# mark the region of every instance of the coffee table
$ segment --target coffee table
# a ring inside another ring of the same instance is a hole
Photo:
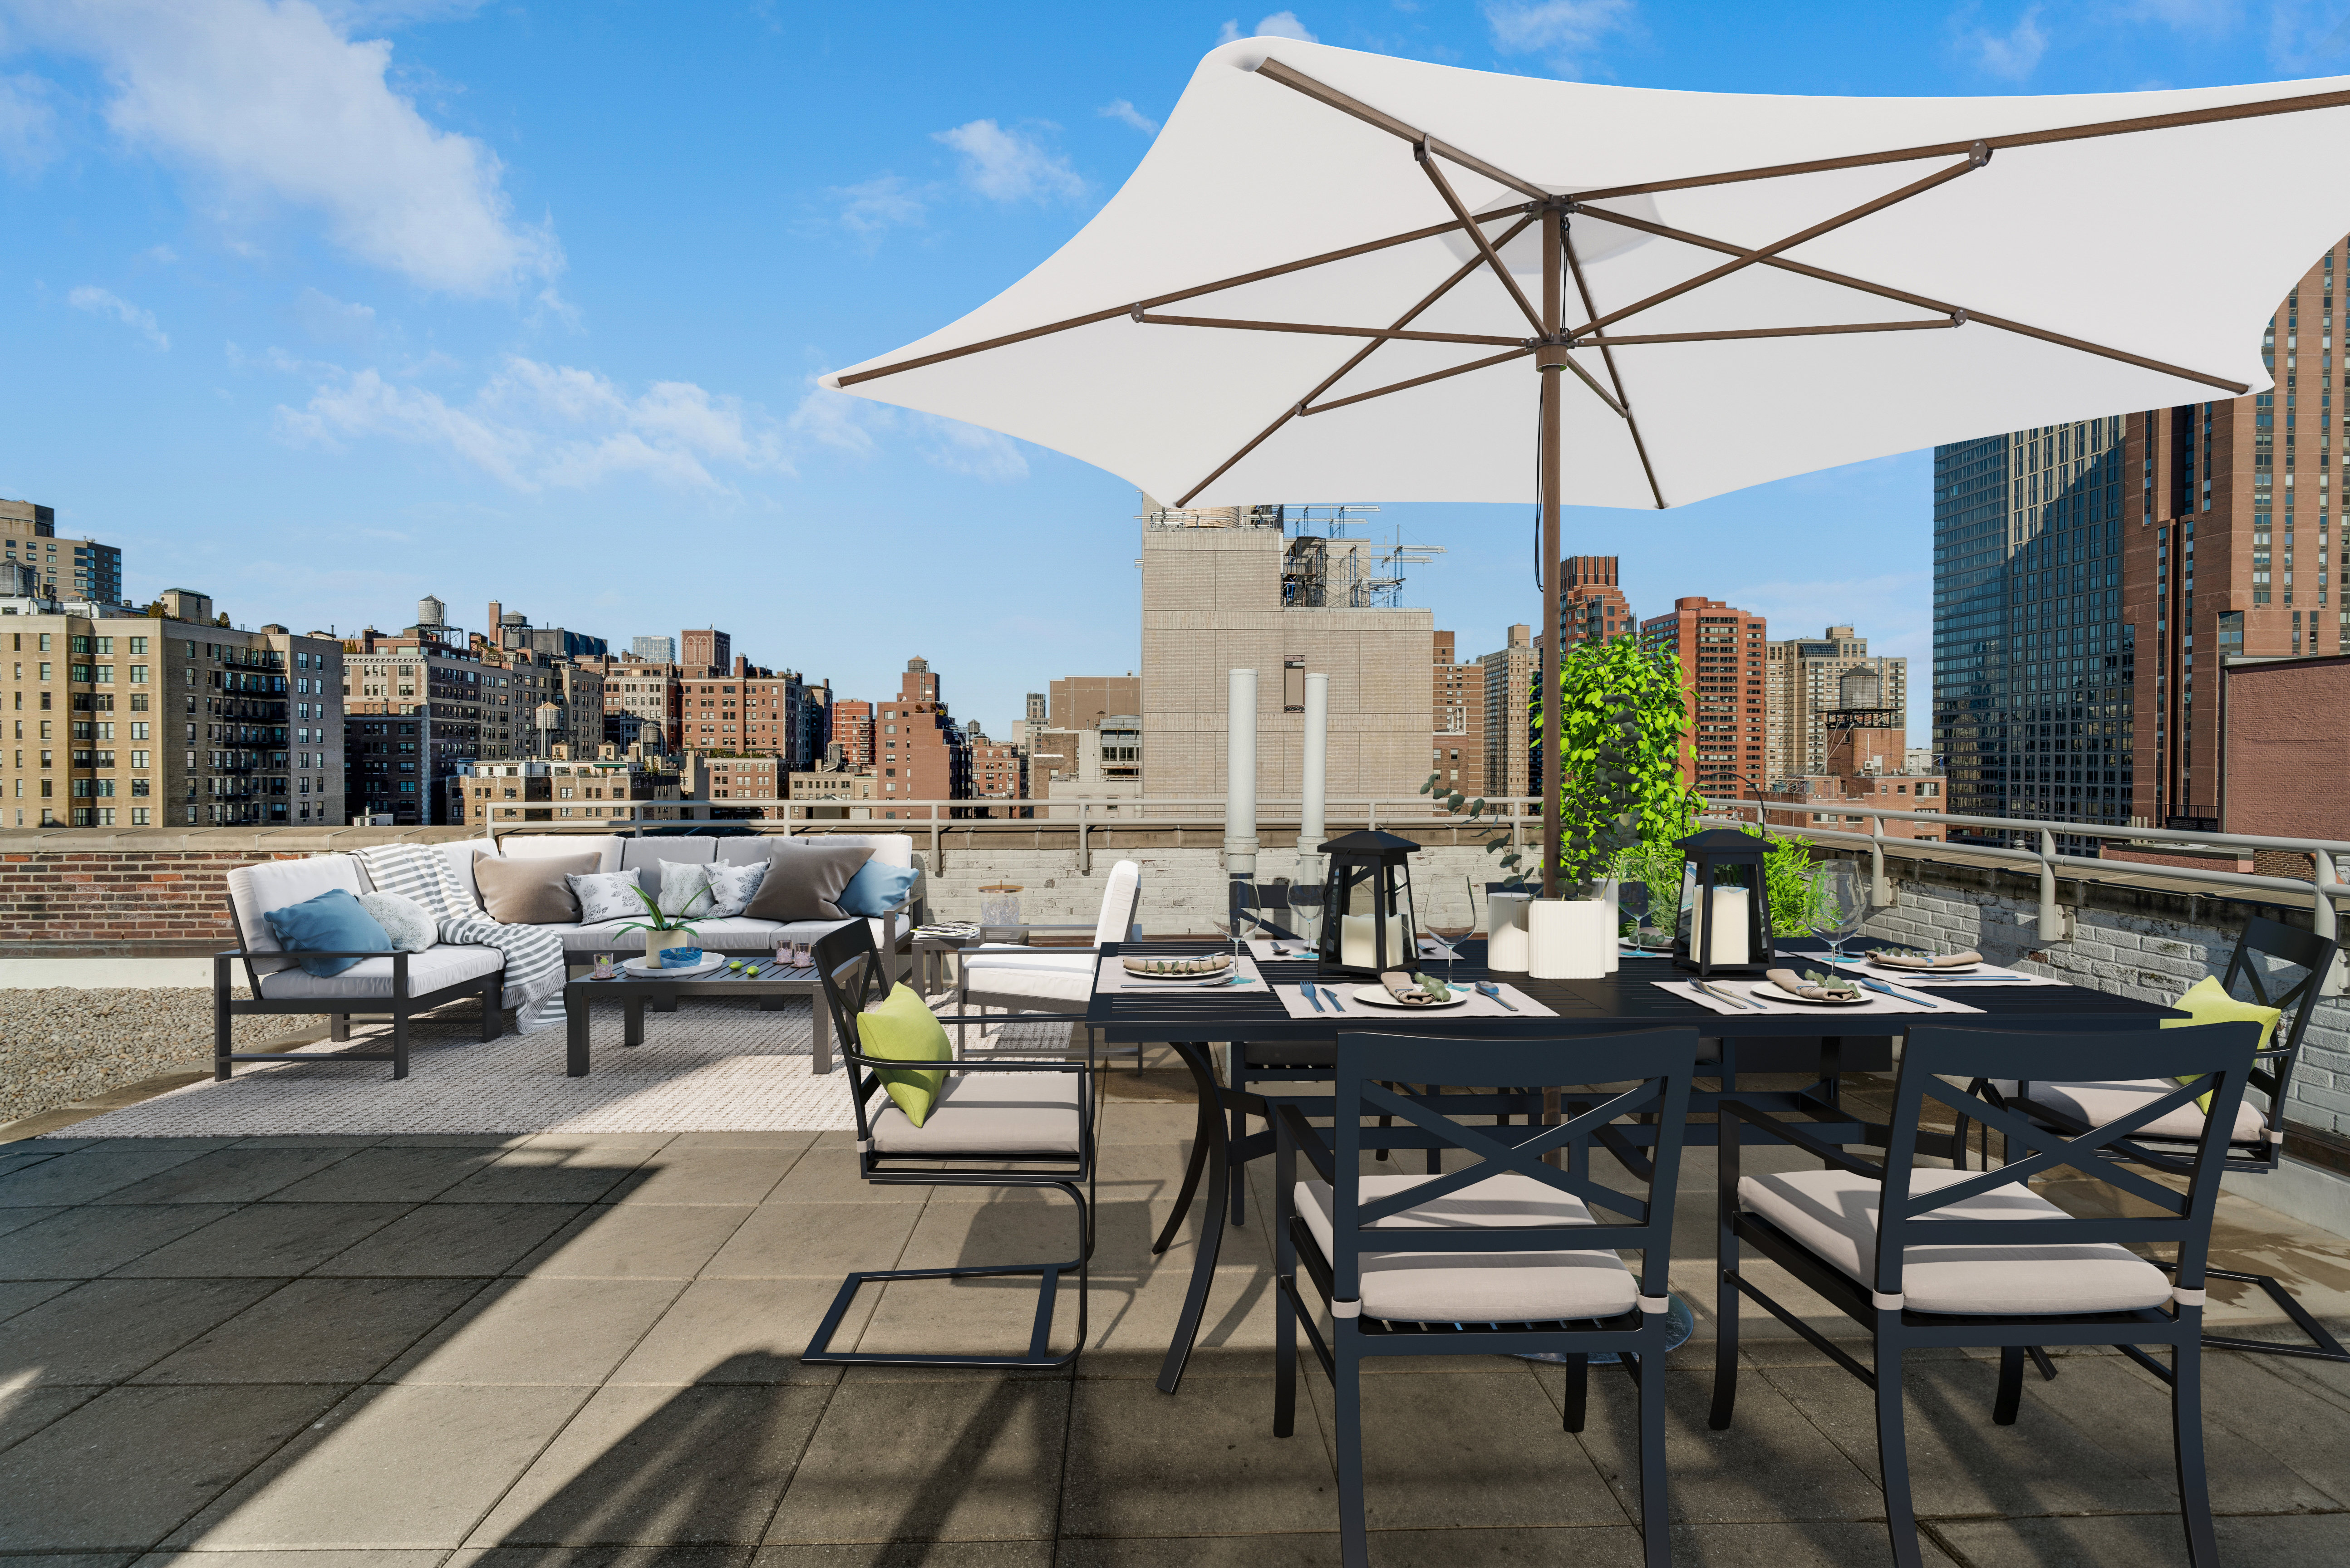
[[[824,1075],[832,1070],[831,1021],[817,971],[813,967],[787,968],[764,957],[745,960],[745,971],[724,968],[681,978],[623,975],[603,981],[582,975],[567,982],[564,994],[567,1021],[567,1075],[582,1076],[589,1073],[589,1017],[594,1005],[617,1002],[625,1008],[624,1048],[642,1044],[645,1010],[672,1011],[679,997],[724,994],[751,995],[775,1000],[800,995],[810,999],[814,1073]]]

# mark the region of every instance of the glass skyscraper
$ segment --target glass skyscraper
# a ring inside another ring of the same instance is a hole
[[[1938,446],[1935,457],[1934,749],[1948,777],[1949,809],[1955,815],[2126,825],[2132,785],[2131,712],[2135,638],[2122,618],[2122,505],[2125,421],[2114,416]],[[1987,841],[2004,835],[1953,827],[1951,841]],[[2060,846],[2094,855],[2089,840],[2059,834]]]

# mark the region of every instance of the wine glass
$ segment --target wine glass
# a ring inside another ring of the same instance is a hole
[[[1318,951],[1324,911],[1324,890],[1318,884],[1293,883],[1289,891],[1289,929],[1295,932],[1297,942],[1310,953]]]
[[[1814,869],[1812,876],[1813,919],[1814,932],[1829,937],[1830,962],[1840,965],[1845,962],[1844,945],[1859,932],[1867,912],[1863,886],[1856,867],[1849,861],[1838,860]]]

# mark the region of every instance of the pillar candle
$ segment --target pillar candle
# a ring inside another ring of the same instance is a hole
[[[1716,965],[1742,965],[1750,962],[1749,935],[1751,921],[1748,889],[1718,885],[1711,889],[1712,910],[1721,923],[1709,961]],[[1693,961],[1704,953],[1706,901],[1704,889],[1693,889],[1690,894],[1692,916],[1690,955]]]
[[[1374,916],[1367,914],[1343,916],[1340,935],[1340,963],[1349,968],[1374,969],[1379,964],[1375,941]],[[1388,916],[1386,961],[1388,968],[1415,968],[1418,957],[1407,943],[1404,920],[1399,913]]]

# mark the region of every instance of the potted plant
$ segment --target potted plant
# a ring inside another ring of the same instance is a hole
[[[631,888],[632,891],[647,908],[648,920],[629,922],[621,927],[622,930],[636,929],[644,932],[646,960],[649,964],[657,962],[662,951],[670,948],[690,946],[694,940],[697,922],[685,918],[684,910],[672,914],[661,910],[656,898],[639,888]],[[706,885],[686,901],[685,909],[689,911],[694,903],[711,895],[711,888]]]

